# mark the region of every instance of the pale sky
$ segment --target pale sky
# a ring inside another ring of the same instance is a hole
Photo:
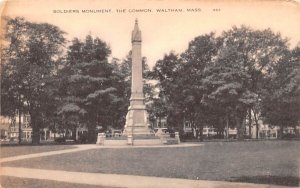
[[[188,43],[197,36],[208,33],[213,31],[219,34],[224,30],[228,30],[234,25],[239,26],[243,24],[254,29],[265,29],[270,27],[275,33],[280,32],[282,36],[290,38],[291,48],[300,42],[300,3],[296,1],[259,1],[231,0],[227,1],[181,0],[10,0],[8,1],[2,1],[2,15],[13,17],[18,16],[22,16],[31,21],[38,22],[47,22],[56,25],[69,34],[65,35],[70,40],[75,37],[83,39],[88,34],[99,37],[107,43],[108,43],[112,51],[112,56],[120,59],[124,58],[131,49],[131,32],[134,26],[134,21],[137,17],[139,21],[139,26],[142,32],[142,55],[148,58],[148,64],[152,67],[158,59],[163,58],[163,55],[173,50],[177,53],[180,53],[187,49]],[[157,12],[157,9],[182,9],[182,12]],[[82,10],[106,11],[110,11],[109,13],[83,13]],[[74,13],[53,13],[66,10],[74,10]],[[142,9],[150,9],[152,12],[135,12]],[[201,9],[201,11],[193,12],[188,12],[187,9]],[[125,9],[125,13],[118,13],[116,9]],[[220,11],[213,11],[213,9],[220,9]]]

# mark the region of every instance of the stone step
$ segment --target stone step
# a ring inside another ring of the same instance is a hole
[[[167,139],[167,142],[163,144],[171,145],[174,144],[179,144],[179,143],[177,139]]]

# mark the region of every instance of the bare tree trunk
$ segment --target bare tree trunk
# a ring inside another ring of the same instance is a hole
[[[87,139],[88,143],[96,143],[97,135],[96,136],[96,131],[95,127],[94,122],[89,122],[88,125]]]
[[[32,135],[33,133],[32,138],[32,144],[39,144],[40,142],[40,132],[38,124],[37,123],[39,122],[37,122],[35,114],[30,113],[31,119]]]
[[[201,125],[199,127],[200,139],[201,143],[203,140],[203,125]]]
[[[297,126],[295,124],[293,127],[295,135],[298,137],[299,136],[299,132],[297,130]]]
[[[19,118],[19,128],[18,126],[19,132],[18,139],[18,143],[21,144],[22,138],[22,129],[21,125],[22,127],[21,120],[21,113],[19,108],[18,112]]]
[[[22,127],[21,120],[21,98],[19,94],[18,97],[18,107],[19,105],[18,112],[19,120],[18,133],[19,131],[18,139],[18,143],[21,144],[22,138],[22,129],[21,125]]]
[[[279,138],[282,139],[283,137],[283,130],[284,126],[282,125],[280,125],[280,133]]]
[[[72,135],[72,137],[75,143],[77,141],[76,138],[76,130],[77,126],[75,126],[77,125],[73,126]]]
[[[244,138],[244,128],[245,130],[244,120],[243,120],[244,118],[241,118],[236,115],[235,119],[236,123],[237,131],[237,135],[239,140],[243,140]]]
[[[258,138],[259,134],[258,136],[259,132],[259,127],[258,122],[257,115],[254,111],[254,118],[256,126],[256,139],[258,139]]]
[[[251,108],[249,108],[249,113],[248,111],[249,115],[248,113],[249,121],[249,138],[252,139],[252,121],[251,112]]]
[[[161,117],[159,115],[159,120],[158,125],[160,129],[161,127]]]
[[[228,116],[230,115],[226,114],[226,138],[228,141],[229,137],[229,117]]]
[[[37,129],[37,125],[33,125],[32,128],[33,135],[32,136],[32,144],[35,144],[33,145],[38,144],[40,143],[40,133],[38,127]]]

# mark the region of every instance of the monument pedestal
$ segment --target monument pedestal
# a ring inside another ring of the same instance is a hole
[[[136,93],[134,96],[133,94],[130,100],[130,107],[128,108],[128,112],[126,118],[126,123],[124,129],[124,134],[128,135],[132,135],[134,138],[136,134],[137,135],[154,135],[154,132],[150,129],[150,125],[148,120],[148,116],[144,102],[144,100],[143,93]]]

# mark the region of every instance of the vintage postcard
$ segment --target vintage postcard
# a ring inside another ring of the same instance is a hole
[[[14,188],[117,187],[181,187],[209,187],[300,187],[300,147],[300,1],[284,0],[125,0],[1,0],[0,4],[1,20],[1,87],[0,188]]]

